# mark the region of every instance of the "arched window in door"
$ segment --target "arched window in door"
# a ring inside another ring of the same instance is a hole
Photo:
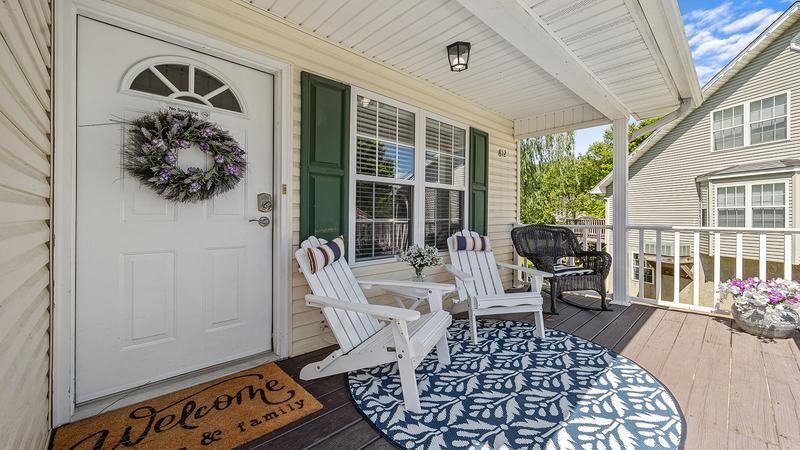
[[[123,82],[123,89],[187,102],[239,113],[244,113],[242,103],[230,84],[211,69],[191,60],[175,58],[171,59],[160,57],[139,63],[127,74]]]

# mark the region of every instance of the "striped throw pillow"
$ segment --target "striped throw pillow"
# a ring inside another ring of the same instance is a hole
[[[340,236],[318,247],[307,248],[307,252],[309,260],[311,273],[316,273],[344,256],[345,248],[343,236]]]
[[[461,236],[456,236],[457,250],[460,251],[491,251],[490,243],[488,237],[484,236],[479,236],[475,237],[471,236],[467,237]]]

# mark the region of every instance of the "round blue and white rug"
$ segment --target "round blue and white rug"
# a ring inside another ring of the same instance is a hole
[[[401,447],[412,449],[602,449],[681,448],[686,427],[683,416],[673,396],[656,378],[632,361],[600,345],[563,332],[548,329],[544,340],[534,338],[534,325],[512,321],[479,320],[479,345],[470,343],[468,321],[456,319],[450,329],[451,365],[439,367],[434,350],[416,370],[423,413],[408,413],[403,406],[402,393],[396,363],[348,373],[348,382],[352,399],[361,412],[381,433]]]

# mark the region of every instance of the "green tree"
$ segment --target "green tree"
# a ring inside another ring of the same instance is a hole
[[[602,196],[593,195],[588,192],[613,169],[613,132],[610,126],[604,132],[603,140],[592,143],[584,155],[576,156],[574,150],[575,143],[574,132],[569,132],[527,139],[521,141],[521,178],[520,183],[521,197],[521,220],[525,223],[556,223],[583,215],[603,218],[605,211]],[[649,119],[628,125],[630,133],[658,119]],[[646,135],[629,143],[629,152],[634,150],[650,135]]]

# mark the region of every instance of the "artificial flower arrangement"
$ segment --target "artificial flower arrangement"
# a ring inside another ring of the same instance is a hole
[[[418,282],[423,280],[423,270],[428,267],[439,266],[442,262],[442,258],[439,256],[436,248],[428,245],[421,247],[417,245],[412,245],[398,255],[398,259],[409,264],[415,270],[415,278]]]
[[[741,328],[750,333],[768,337],[789,337],[794,334],[800,324],[800,283],[793,281],[777,278],[765,280],[751,277],[746,279],[735,278],[720,284],[720,293],[730,295],[733,299],[732,311],[734,319]]]
[[[195,202],[208,199],[231,190],[244,178],[246,171],[246,161],[245,152],[227,130],[197,116],[185,113],[163,110],[144,115],[130,122],[123,157],[123,168],[132,176],[167,200],[179,202]],[[191,150],[194,146],[209,157],[209,167],[204,170],[198,167],[189,167],[185,170],[178,166],[179,153]]]

